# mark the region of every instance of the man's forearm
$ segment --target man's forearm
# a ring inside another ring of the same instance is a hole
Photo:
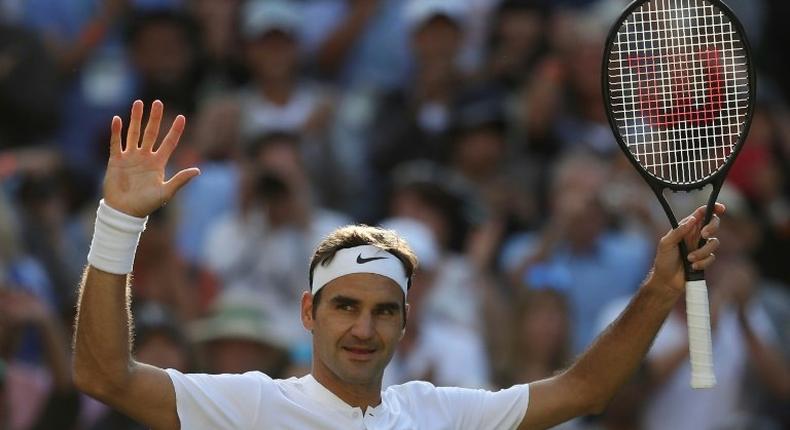
[[[115,275],[87,266],[80,289],[74,345],[74,374],[75,382],[79,388],[100,397],[102,391],[122,388],[130,373],[131,362],[130,347],[130,332],[128,292],[128,275]]]
[[[594,400],[594,409],[598,412],[602,411],[621,385],[626,382],[639,366],[657,333],[676,302],[682,293],[664,285],[657,284],[651,277],[639,290],[626,309],[598,338],[567,372],[567,376],[581,383],[585,391],[584,395]]]

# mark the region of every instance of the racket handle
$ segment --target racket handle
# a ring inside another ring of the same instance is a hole
[[[713,367],[711,332],[708,293],[705,279],[686,282],[686,297],[687,319],[689,334],[689,344],[691,371],[691,387],[696,389],[713,387],[716,383]]]

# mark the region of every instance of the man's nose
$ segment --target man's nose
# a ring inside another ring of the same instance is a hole
[[[361,313],[354,323],[351,330],[351,334],[355,337],[359,339],[369,339],[373,337],[374,331],[374,321],[371,315],[367,313]]]

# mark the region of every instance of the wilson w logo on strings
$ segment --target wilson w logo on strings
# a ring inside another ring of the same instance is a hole
[[[726,91],[721,52],[715,47],[707,48],[703,47],[694,52],[631,55],[627,57],[627,64],[631,70],[630,77],[635,88],[632,101],[643,117],[650,125],[659,128],[698,127],[711,125],[726,106]]]

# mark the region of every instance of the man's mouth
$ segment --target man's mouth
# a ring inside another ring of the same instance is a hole
[[[353,360],[367,360],[371,358],[376,351],[376,348],[352,347],[342,347],[342,349],[350,354]]]

